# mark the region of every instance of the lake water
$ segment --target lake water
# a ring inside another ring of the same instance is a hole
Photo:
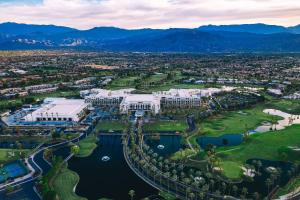
[[[181,142],[181,136],[162,136],[156,137],[146,136],[144,137],[146,144],[147,144],[158,154],[162,156],[169,156],[184,147],[182,145]],[[160,149],[158,145],[161,145],[165,148]]]
[[[228,146],[235,146],[241,144],[243,141],[243,135],[241,134],[226,134],[219,137],[209,137],[205,136],[201,137],[198,138],[197,141],[201,147],[202,148],[204,149],[210,144],[217,147]]]
[[[141,199],[150,195],[157,194],[158,191],[146,183],[135,174],[128,166],[123,156],[121,140],[121,136],[113,136],[99,136],[99,142],[97,147],[91,156],[84,158],[73,157],[69,162],[69,168],[79,174],[80,178],[80,181],[76,188],[76,193],[81,196],[88,198],[90,200],[97,200],[102,197],[111,198],[115,200],[120,200],[129,199],[128,191],[134,189],[136,194],[135,199]],[[107,156],[111,159],[105,162],[102,161],[103,156]]]
[[[281,130],[285,128],[294,124],[300,124],[300,115],[293,115],[283,112],[279,110],[273,109],[266,109],[262,112],[269,114],[270,115],[279,116],[283,118],[282,120],[278,120],[276,125],[273,125],[269,123],[266,123],[258,127],[253,131],[257,132],[268,132],[272,127],[272,130]]]

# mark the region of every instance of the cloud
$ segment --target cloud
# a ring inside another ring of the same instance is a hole
[[[137,1],[129,0],[31,0],[27,1],[23,0],[0,0],[0,22],[12,21],[22,23],[45,24],[54,24],[74,27],[82,29],[86,29],[97,26],[114,26],[126,28],[142,28],[146,27],[157,28],[182,27],[198,27],[199,25],[210,24],[255,23],[259,22],[273,24],[279,24],[288,26],[300,23],[300,4],[298,0],[200,0],[135,0]]]

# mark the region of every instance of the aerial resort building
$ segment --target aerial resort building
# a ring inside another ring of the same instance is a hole
[[[80,96],[83,98],[85,98],[85,102],[87,103],[91,103],[94,106],[112,106],[116,105],[119,106],[122,101],[124,97],[131,93],[135,89],[126,89],[114,90],[96,89],[93,89],[89,90],[85,90],[80,92]]]
[[[44,100],[44,104],[43,104],[37,109],[32,112],[31,112],[24,116],[23,120],[25,121],[32,122],[37,121],[35,122],[44,121],[54,121],[52,122],[58,121],[56,122],[62,121],[77,122],[81,120],[85,115],[88,105],[84,100],[78,99],[53,98],[48,98]]]
[[[161,104],[159,96],[157,96],[150,94],[134,94],[130,95],[124,96],[122,101],[120,104],[120,112],[124,114],[126,114],[133,111],[144,111],[149,112],[154,114],[158,114],[160,111]]]
[[[121,113],[125,114],[134,111],[143,111],[150,112],[153,114],[158,114],[162,108],[193,108],[201,106],[201,97],[209,97],[216,93],[224,91],[230,91],[234,89],[233,87],[224,87],[222,88],[217,88],[195,89],[171,89],[167,91],[162,91],[154,92],[150,94],[135,94],[131,93],[136,89],[129,88],[131,89],[112,90],[98,89],[85,90],[80,92],[81,97],[85,99],[85,102],[90,104],[93,106],[115,106],[119,107]]]
[[[169,107],[176,108],[187,108],[200,107],[201,103],[201,98],[204,96],[208,96],[212,94],[212,92],[217,92],[221,89],[213,90],[214,91],[203,89],[171,89],[168,91],[164,91],[154,92],[150,94],[132,94],[133,89],[110,90],[98,89],[93,89],[91,90],[86,90],[81,92],[81,97],[85,98],[85,102],[93,105],[94,106],[110,106],[114,105],[119,107],[121,113],[128,113],[132,111],[143,111],[150,112],[154,114],[158,114],[161,110],[161,108],[165,108]]]

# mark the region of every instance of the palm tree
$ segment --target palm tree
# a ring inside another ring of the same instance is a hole
[[[186,187],[186,198],[184,199],[188,199],[188,195],[191,191],[192,190],[188,187]]]
[[[190,199],[193,200],[195,198],[195,194],[192,192],[190,192],[189,195]]]
[[[242,189],[242,195],[245,196],[248,194],[248,189],[244,187]]]
[[[235,197],[236,195],[237,197],[238,187],[236,185],[233,185],[232,189]]]
[[[78,145],[72,145],[70,151],[71,149],[71,152],[73,155],[77,155],[80,151],[80,149]]]
[[[222,188],[222,190],[223,194],[225,194],[227,187],[226,183],[224,182],[222,182],[222,186],[221,184]]]
[[[268,189],[268,195],[269,193],[270,187],[272,184],[272,182],[270,178],[268,178],[265,182],[266,185]]]
[[[46,159],[48,159],[52,158],[53,154],[52,150],[48,148],[44,150],[43,155]]]
[[[130,190],[128,194],[130,196],[131,200],[133,200],[133,199],[135,195],[135,191],[134,190]]]
[[[258,192],[255,192],[254,194],[254,198],[255,200],[259,200],[260,198],[260,196]]]
[[[204,193],[205,192],[200,192],[199,195],[199,199],[202,200],[203,200],[205,196]]]
[[[259,160],[257,161],[258,173],[260,173],[260,169],[262,166],[262,162]]]
[[[210,183],[211,189],[214,190],[215,181],[212,179],[211,178]]]

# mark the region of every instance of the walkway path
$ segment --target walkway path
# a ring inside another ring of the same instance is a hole
[[[41,175],[46,173],[51,167],[43,158],[43,151],[50,148],[58,147],[62,146],[71,142],[77,142],[82,139],[83,139],[86,134],[85,133],[81,133],[78,137],[69,140],[54,144],[47,145],[45,144],[43,145],[28,158],[26,159],[25,160],[29,169],[30,169],[30,173],[26,175],[16,179],[12,182],[0,185],[0,191],[4,191],[8,185],[13,187],[21,185],[25,183],[30,182],[36,179]],[[34,160],[38,160],[39,164],[36,161]],[[42,168],[46,169],[46,171],[43,170]],[[40,158],[42,155],[42,159]],[[45,162],[43,163],[40,162]]]

